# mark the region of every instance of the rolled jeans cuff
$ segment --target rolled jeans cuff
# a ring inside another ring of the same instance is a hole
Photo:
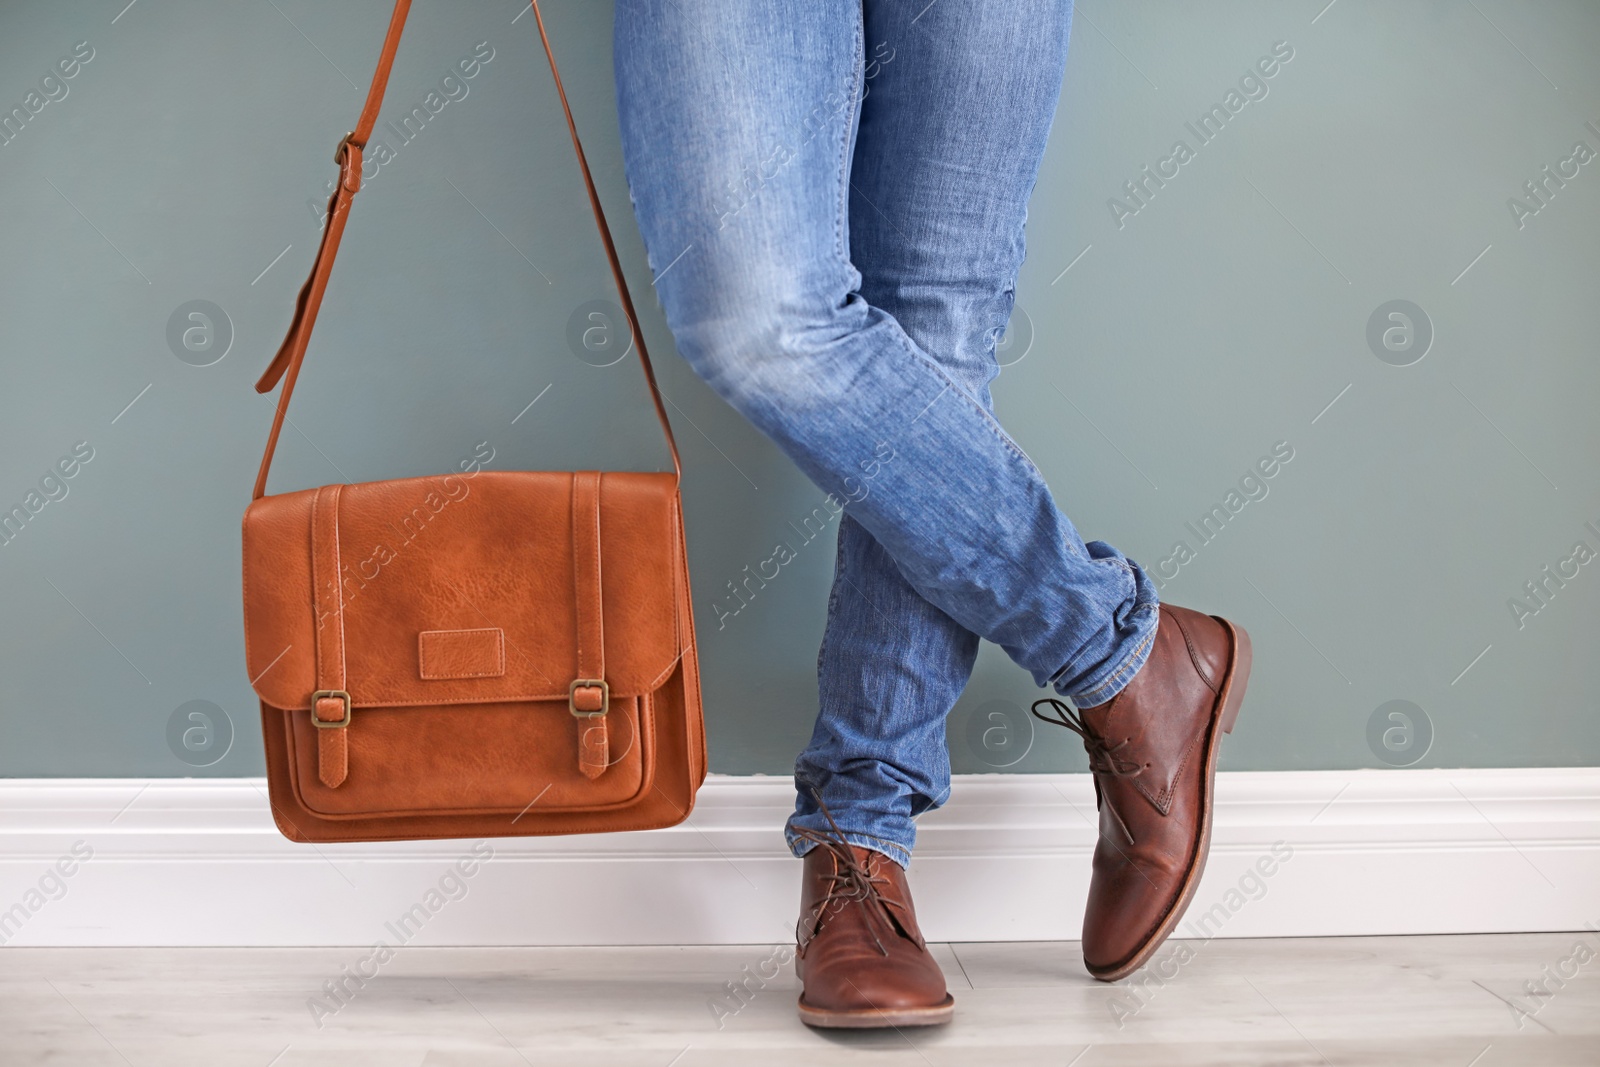
[[[1150,621],[1144,634],[1132,650],[1120,663],[1109,667],[1089,678],[1078,692],[1063,693],[1079,708],[1093,707],[1113,699],[1132,679],[1149,658],[1159,620],[1159,603],[1151,602],[1137,607],[1130,618],[1143,625],[1146,617]]]
[[[908,867],[914,840],[903,843],[873,835],[841,829],[840,836],[849,844],[874,851],[887,856],[903,869]],[[802,858],[820,843],[796,833],[792,823],[785,828],[785,837],[791,852],[798,858]]]

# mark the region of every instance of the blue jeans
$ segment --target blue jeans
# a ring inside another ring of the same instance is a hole
[[[844,509],[819,667],[820,711],[811,741],[796,761],[797,806],[785,833],[797,856],[812,847],[796,829],[828,830],[819,798],[848,840],[907,864],[915,839],[913,817],[947,800],[951,780],[944,721],[969,678],[980,637],[999,645],[1036,680],[1084,707],[1110,700],[1145,662],[1158,619],[1156,588],[1139,565],[1103,541],[1084,543],[1031,461],[994,418],[988,384],[998,372],[994,343],[1010,319],[1028,201],[1060,93],[1072,11],[1065,0],[615,0],[615,69],[626,174],[660,301],[680,352],[700,378],[766,435]]]

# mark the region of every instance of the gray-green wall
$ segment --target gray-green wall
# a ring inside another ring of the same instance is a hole
[[[1578,163],[1575,144],[1600,152],[1600,7],[1586,1],[1086,3],[1079,6],[1062,106],[1031,210],[1028,255],[995,402],[1081,530],[1166,573],[1164,597],[1241,619],[1255,635],[1257,675],[1224,764],[1235,769],[1588,764],[1600,758],[1600,565],[1574,547],[1600,552],[1599,161]],[[250,388],[276,346],[313,253],[332,147],[356,117],[387,18],[388,2],[7,1],[0,9],[0,111],[51,99],[0,150],[0,506],[19,504],[79,441],[94,452],[0,553],[0,775],[164,776],[260,774],[258,716],[242,663],[238,530],[273,405]],[[664,458],[636,365],[577,359],[567,340],[575,309],[612,296],[531,20],[515,3],[418,2],[389,88],[390,113],[413,106],[482,41],[494,56],[359,196],[273,476],[277,490],[444,471],[489,441],[493,468],[658,468]],[[720,630],[713,604],[745,564],[761,560],[823,496],[689,373],[672,352],[633,225],[615,136],[607,2],[548,0],[548,18],[679,429],[713,771],[785,773],[808,732],[832,543],[819,538]],[[1082,769],[1083,759],[1063,731],[1032,737],[1020,710],[1040,691],[990,647],[950,725],[957,771]],[[1188,129],[1281,41],[1294,53],[1205,145]],[[231,325],[231,346],[193,353],[168,335],[191,301],[211,301]],[[179,739],[193,700],[223,709],[235,736],[197,755]],[[1397,299],[1421,309],[1432,338],[1421,360],[1417,329],[1369,344],[1369,319]],[[1194,154],[1140,204],[1123,191],[1182,140]],[[1226,494],[1280,441],[1294,453],[1242,506]],[[1208,544],[1185,525],[1229,502],[1238,510]],[[72,79],[39,82],[86,40]],[[1523,186],[1544,179],[1542,206]]]

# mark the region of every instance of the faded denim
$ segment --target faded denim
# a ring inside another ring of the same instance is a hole
[[[944,721],[970,676],[980,636],[999,645],[1036,680],[1084,707],[1111,699],[1147,658],[1158,617],[1156,587],[1139,565],[1103,541],[1084,543],[1032,462],[993,417],[989,384],[998,372],[994,345],[1010,317],[1028,204],[1060,93],[1070,26],[1071,4],[1053,0],[617,0],[614,34],[616,80],[626,174],[660,301],[680,352],[700,377],[845,506],[818,670],[820,711],[811,741],[796,761],[797,805],[786,834],[796,855],[809,849],[796,828],[827,829],[813,789],[849,839],[907,864],[915,839],[914,816],[946,801],[951,783]]]

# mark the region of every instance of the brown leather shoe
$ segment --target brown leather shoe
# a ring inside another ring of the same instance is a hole
[[[813,835],[819,845],[804,856],[801,915],[797,928],[796,972],[804,984],[797,1005],[802,1022],[820,1028],[860,1028],[922,1026],[949,1022],[953,1013],[953,997],[948,993],[943,973],[928,950],[918,929],[904,871],[892,860],[879,853],[851,845],[834,835]]]
[[[1087,970],[1097,979],[1113,982],[1133,972],[1151,957],[1180,921],[1201,879],[1210,843],[1214,776],[1222,734],[1232,731],[1251,667],[1251,644],[1245,629],[1221,618],[1162,603],[1152,652],[1128,685],[1111,701],[1073,713],[1065,703],[1051,698],[1034,703],[1034,714],[1082,735],[1094,777],[1100,820],[1081,946]],[[1039,715],[1039,705],[1053,706],[1059,717]]]

